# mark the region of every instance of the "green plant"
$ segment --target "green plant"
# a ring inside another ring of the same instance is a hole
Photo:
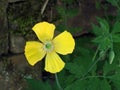
[[[111,22],[110,19],[103,18],[97,17],[98,24],[92,24],[92,31],[89,33],[91,33],[95,36],[93,37],[88,37],[90,36],[84,37],[82,37],[75,40],[76,42],[76,47],[74,53],[70,54],[72,55],[62,56],[62,58],[66,63],[65,69],[62,71],[58,73],[57,72],[58,77],[53,77],[56,78],[57,84],[55,83],[55,79],[52,84],[48,81],[50,81],[49,79],[45,81],[39,81],[32,79],[27,79],[29,89],[28,90],[40,89],[43,88],[43,90],[69,90],[119,90],[120,88],[120,46],[119,48],[120,44],[120,18],[119,19],[115,19],[119,17],[120,17],[119,14],[117,14],[114,18],[113,22],[112,20]],[[76,15],[77,15],[77,9],[74,9],[68,8],[64,5],[63,7],[57,7],[57,10],[60,17],[59,17],[58,21],[61,21],[59,25],[57,26],[57,30],[62,31],[60,30],[68,29],[73,34],[82,29],[80,28],[76,28],[68,27],[67,24],[68,18],[73,17]],[[111,0],[106,0],[112,4],[112,5],[117,6],[118,11],[119,9],[119,1]],[[66,0],[62,0],[65,4],[69,4],[69,5],[73,3],[73,0]],[[61,85],[62,89],[58,88],[60,86],[58,85]],[[39,88],[34,88],[34,87],[38,87]]]

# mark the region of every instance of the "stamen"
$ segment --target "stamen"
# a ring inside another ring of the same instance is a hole
[[[47,52],[49,52],[53,50],[53,43],[50,41],[46,41],[48,42],[45,42],[44,46],[44,50]]]

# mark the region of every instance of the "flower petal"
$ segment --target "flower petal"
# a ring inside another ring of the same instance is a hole
[[[25,50],[25,55],[29,63],[29,64],[33,66],[35,64],[39,61],[43,59],[42,58],[45,56],[46,52],[43,50],[43,46],[42,43],[40,43],[36,41],[29,41],[26,43]]]
[[[45,70],[52,73],[55,73],[59,72],[64,68],[65,64],[57,54],[56,52],[49,52],[51,53],[47,53],[45,63]]]
[[[64,32],[55,37],[53,41],[55,51],[61,54],[65,55],[73,52],[73,50],[75,46],[75,42],[72,36],[69,32],[65,31]]]
[[[36,34],[40,41],[45,42],[47,39],[47,41],[52,40],[52,39],[54,35],[55,25],[47,22],[39,22],[41,23],[36,23],[38,24],[34,25],[33,29],[32,27],[33,30]]]

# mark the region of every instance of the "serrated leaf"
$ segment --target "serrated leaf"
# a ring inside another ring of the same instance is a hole
[[[85,80],[78,80],[73,83],[67,86],[64,90],[86,90],[87,87],[86,86],[87,81]]]
[[[100,48],[101,50],[105,50],[109,48],[110,46],[111,48],[111,44],[112,44],[110,39],[107,37],[105,38],[104,38],[102,42],[100,44]]]
[[[113,42],[120,42],[120,34],[112,34],[112,38]]]
[[[110,46],[111,48],[112,43],[109,37],[105,36],[100,36],[96,38],[95,37],[94,42],[95,42],[99,44],[99,49],[101,50],[105,50],[109,48]]]
[[[104,37],[100,36],[96,37],[94,40],[93,38],[93,42],[98,43],[102,42]]]
[[[66,69],[70,71],[68,72],[70,72],[75,75],[80,76],[78,77],[82,76],[83,72],[82,74],[83,70],[82,71],[83,67],[78,65],[75,63],[67,63],[66,65]]]
[[[101,80],[97,78],[92,78],[90,79],[84,80],[80,80],[80,79],[75,81],[75,82],[70,85],[69,85],[64,89],[67,90],[111,90],[111,87],[106,79]]]
[[[93,32],[96,36],[102,35],[102,31],[100,27],[94,24],[92,24]]]
[[[92,78],[88,80],[88,82],[87,89],[85,90],[100,90],[100,80],[97,78]]]
[[[113,33],[119,33],[120,31],[120,22],[118,21],[116,22],[115,23],[113,27],[112,32]]]
[[[101,80],[98,78],[91,78],[90,80],[86,80],[88,81],[87,88],[86,90],[111,90],[111,88],[107,80],[105,79]]]
[[[109,26],[108,22],[104,19],[97,17],[97,19],[99,22],[101,29],[102,29],[102,33],[105,35],[109,34]]]
[[[115,75],[109,77],[112,82],[113,82],[114,90],[119,90],[120,88],[120,73],[116,73]]]
[[[115,43],[113,48],[116,55],[115,58],[115,62],[117,63],[120,62],[120,43]],[[119,64],[120,64],[120,63],[119,63]]]
[[[101,85],[99,86],[101,86],[101,90],[112,90],[110,85],[106,79],[105,79],[101,81]]]
[[[81,47],[78,46],[77,49],[81,55],[85,56],[90,54],[90,51],[88,49]]]
[[[106,61],[103,67],[103,74],[104,76],[110,74],[115,74],[113,72],[116,68],[116,64],[110,64]]]
[[[64,79],[64,82],[66,86],[65,87],[72,83],[75,79],[75,76],[74,75],[70,75],[65,78],[67,79]]]
[[[45,90],[52,90],[52,89],[49,83],[47,82],[43,82],[39,80],[31,79],[26,79],[28,86],[28,90],[42,90],[40,89]]]
[[[86,57],[84,57],[84,56],[80,58],[74,59],[74,63],[66,63],[66,67],[65,68],[72,74],[76,77],[78,77],[78,78],[83,76],[87,73],[85,72],[89,72],[88,71],[91,66],[91,64],[92,66],[94,62],[92,62],[92,58],[88,56]],[[90,75],[90,73],[93,74],[95,73],[97,67],[96,66],[95,64],[94,67],[92,69],[89,73]]]

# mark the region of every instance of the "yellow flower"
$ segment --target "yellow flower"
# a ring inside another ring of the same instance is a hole
[[[45,61],[45,70],[52,73],[56,73],[59,72],[64,68],[65,64],[62,60],[57,53],[64,55],[72,53],[75,46],[75,42],[72,36],[69,32],[65,31],[60,34],[53,39],[55,27],[55,25],[47,22],[41,22],[39,23],[38,23],[32,28],[34,32],[35,32],[37,36],[40,41],[41,42],[35,41],[30,41],[26,42],[25,51],[25,55],[27,59],[29,64],[33,66],[39,61],[41,61],[44,57],[46,54]]]

